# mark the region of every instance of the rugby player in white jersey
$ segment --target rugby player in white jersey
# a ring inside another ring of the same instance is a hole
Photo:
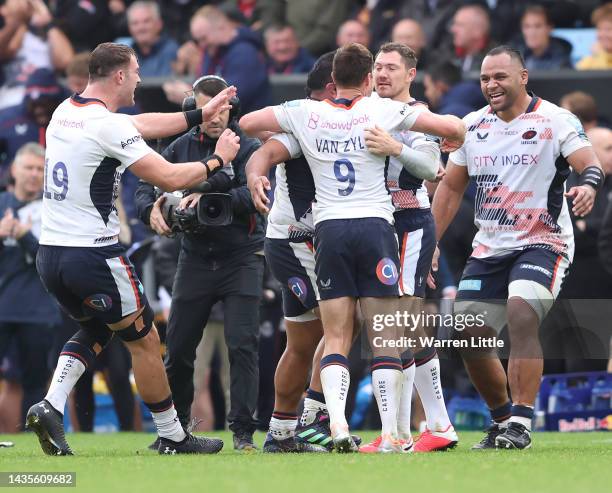
[[[159,337],[153,323],[153,314],[134,269],[118,241],[119,224],[115,202],[122,173],[128,167],[138,176],[168,191],[197,186],[215,169],[232,159],[239,146],[238,137],[230,132],[225,137],[225,145],[221,155],[206,162],[171,164],[147,146],[143,140],[174,135],[230,107],[228,100],[235,94],[235,88],[228,88],[202,109],[184,113],[160,114],[144,114],[132,117],[115,113],[118,108],[134,104],[134,91],[140,80],[138,63],[134,50],[124,45],[104,42],[92,52],[89,68],[90,76],[88,85],[81,95],[74,95],[60,104],[54,113],[46,134],[46,156],[41,237],[37,260],[37,269],[46,288],[82,327],[63,347],[47,396],[28,410],[26,425],[37,434],[43,451],[50,455],[71,455],[72,451],[64,437],[63,414],[67,396],[80,376],[115,334],[123,340],[131,353],[134,372],[139,393],[151,412],[160,438],[159,453],[216,453],[224,446],[221,440],[196,437],[184,431],[177,418],[160,353]]]
[[[313,248],[314,230],[312,211],[315,189],[312,173],[295,138],[288,134],[275,134],[250,157],[246,167],[247,180],[255,205],[261,213],[269,213],[265,245],[266,259],[274,276],[281,285],[287,344],[275,371],[275,401],[268,434],[262,450],[269,453],[290,452],[317,452],[317,446],[333,448],[326,409],[318,371],[312,373],[299,427],[296,412],[312,366],[314,353],[323,335],[323,328],[317,314],[318,310],[314,252]],[[320,56],[308,75],[306,87],[307,97],[315,100],[334,99],[336,92],[331,76],[333,56],[331,52]],[[267,176],[276,163],[274,201],[269,211],[266,193],[270,186]]]
[[[519,52],[507,46],[501,46],[489,51],[482,64],[480,78],[482,91],[489,105],[464,117],[468,132],[463,147],[450,155],[444,179],[436,191],[432,207],[438,241],[456,213],[459,203],[470,178],[476,181],[475,223],[478,230],[473,242],[474,250],[465,267],[455,303],[455,313],[480,315],[484,323],[474,321],[466,335],[492,336],[507,323],[511,349],[507,377],[494,349],[464,350],[463,355],[466,367],[475,386],[489,406],[494,422],[475,449],[500,448],[526,449],[531,446],[531,421],[543,367],[542,352],[538,335],[539,325],[557,297],[574,252],[573,231],[565,196],[571,198],[573,211],[579,218],[590,212],[597,191],[603,180],[602,169],[578,119],[570,112],[527,92],[528,74]],[[565,182],[571,167],[580,175],[580,184],[565,192]],[[509,385],[513,403],[507,392]]]
[[[401,297],[399,307],[401,313],[414,314],[417,321],[424,308],[425,285],[435,247],[435,227],[431,213],[428,192],[423,179],[434,180],[439,169],[440,151],[437,138],[409,130],[390,135],[382,129],[377,128],[366,131],[366,143],[371,152],[384,156],[390,156],[387,183],[395,208],[394,219],[399,244]],[[435,348],[420,345],[421,337],[425,336],[422,325],[412,326],[408,324],[404,328],[406,337],[415,344],[413,350],[408,349],[401,354],[404,379],[397,422],[399,437],[405,441],[403,450],[410,450],[412,443],[410,428],[412,389],[414,384],[418,391],[426,414],[427,428],[416,441],[413,451],[424,452],[452,448],[458,443],[458,438],[447,413],[440,381],[440,367]],[[414,105],[420,103],[410,95],[411,84],[416,75],[417,58],[413,50],[401,43],[387,43],[382,45],[375,59],[373,73],[375,90],[378,96]],[[386,451],[381,435],[369,444],[360,447],[360,452],[373,452]],[[373,386],[379,385],[376,367],[382,360],[377,357],[376,338],[370,341],[374,357],[372,364]],[[396,418],[387,415],[385,406],[378,402],[382,422]],[[369,334],[375,338],[379,333]]]
[[[347,357],[352,341],[356,298],[360,299],[361,309],[367,324],[371,324],[375,315],[396,312],[399,292],[398,272],[399,263],[397,241],[392,224],[394,209],[385,183],[386,159],[370,154],[365,146],[364,129],[376,125],[388,131],[413,129],[440,135],[460,145],[464,137],[465,127],[456,117],[435,115],[422,108],[389,100],[369,98],[372,88],[372,55],[364,46],[354,43],[338,48],[333,63],[333,77],[337,90],[337,98],[332,101],[298,100],[254,112],[243,117],[239,125],[248,133],[256,134],[264,131],[292,133],[296,137],[312,171],[316,192],[314,206],[316,273],[320,299],[319,304],[324,329],[325,349],[321,364],[321,381],[330,418],[331,433],[336,450],[342,452],[356,452],[357,448],[350,435],[345,415],[346,398],[350,380]],[[386,385],[400,388],[403,378],[402,372],[395,372],[394,379]],[[397,349],[389,348],[394,365],[401,364]]]

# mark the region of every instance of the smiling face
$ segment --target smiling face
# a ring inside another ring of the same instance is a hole
[[[415,75],[416,70],[414,68],[408,69],[401,56],[398,52],[394,51],[382,52],[376,58],[373,71],[374,83],[377,94],[385,98],[394,98],[407,89],[409,89],[410,84]]]
[[[526,69],[522,68],[519,62],[506,53],[490,56],[486,56],[482,63],[480,79],[481,88],[483,95],[495,112],[502,112],[512,107],[515,102],[525,89],[528,79],[528,73]]]
[[[265,40],[266,50],[271,59],[280,64],[291,62],[297,56],[299,49],[299,43],[292,28],[288,26],[283,29],[275,31],[273,29],[265,33]]]
[[[128,12],[128,29],[136,44],[144,46],[152,46],[158,40],[162,27],[162,20],[158,17],[156,9],[145,5],[137,5]]]

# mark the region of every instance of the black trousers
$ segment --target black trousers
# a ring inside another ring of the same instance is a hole
[[[22,384],[24,392],[23,409],[27,410],[30,406],[44,398],[51,373],[51,369],[48,364],[48,355],[53,337],[53,325],[36,323],[0,322],[0,366],[12,343],[16,345],[16,366],[5,378],[18,381]]]
[[[224,332],[230,363],[230,407],[228,419],[230,429],[235,432],[253,432],[257,426],[254,417],[257,406],[259,371],[258,364],[259,308],[263,284],[264,258],[260,255],[252,254],[228,263],[216,270],[196,256],[181,252],[173,287],[172,300],[166,338],[167,351],[165,365],[178,416],[184,427],[190,421],[190,410],[194,395],[193,375],[196,349],[201,339],[213,305],[222,299],[224,305]]]

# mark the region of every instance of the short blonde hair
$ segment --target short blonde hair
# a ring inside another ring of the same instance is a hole
[[[592,24],[595,26],[603,21],[608,21],[612,22],[612,2],[608,2],[594,10],[591,17]]]

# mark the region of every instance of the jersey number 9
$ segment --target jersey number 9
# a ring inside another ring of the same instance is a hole
[[[338,188],[338,194],[341,196],[347,196],[353,192],[355,185],[355,171],[354,167],[351,162],[347,159],[339,159],[334,162],[334,172],[336,177],[338,181],[343,183],[348,182],[348,186],[343,189]],[[347,172],[343,173],[344,169],[343,166],[346,166],[346,171]]]
[[[57,192],[51,192],[48,187],[48,159],[45,163],[44,182],[44,198],[61,201],[65,199],[68,191],[68,174],[66,165],[62,162],[58,162],[53,166],[52,177],[54,185],[60,189],[59,193]]]

